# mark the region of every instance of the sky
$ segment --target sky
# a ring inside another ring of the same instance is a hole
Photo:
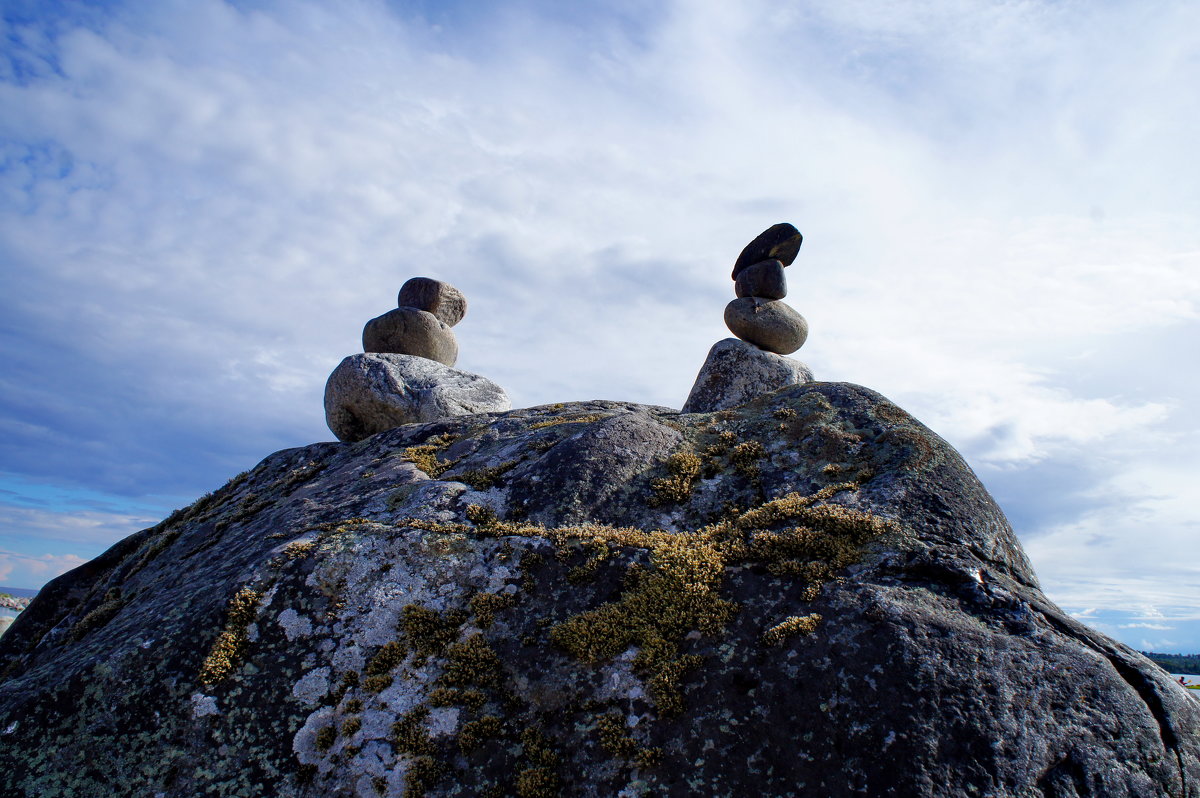
[[[0,584],[36,588],[281,449],[331,439],[321,408],[325,378],[343,357],[361,350],[362,323],[394,307],[396,291],[412,275],[446,279],[468,297],[457,366],[498,381],[517,406],[605,398],[681,407],[710,345],[729,335],[722,320],[732,262],[749,239],[773,223],[791,221],[806,235],[785,300],[808,319],[811,335],[797,355],[822,379],[867,385],[898,403],[956,446],[1006,511],[1051,599],[1096,628],[1142,650],[1200,653],[1200,551],[1197,513],[1200,308],[1200,4],[1193,2],[894,0],[514,2],[156,0],[121,2],[4,1],[0,61]]]

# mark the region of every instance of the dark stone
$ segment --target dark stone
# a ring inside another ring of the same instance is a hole
[[[467,308],[467,302],[464,295],[452,285],[441,281],[423,277],[418,277],[407,280],[398,293],[398,306],[415,308],[431,313],[448,326],[455,326],[465,315]]]
[[[768,260],[747,267],[740,272],[735,279],[735,293],[738,298],[753,297],[775,300],[783,299],[787,294],[786,282],[783,264],[777,260]]]
[[[792,224],[781,223],[772,226],[759,235],[744,248],[736,260],[732,275],[735,280],[742,269],[765,260],[779,260],[783,266],[788,266],[795,260],[804,238]]]
[[[423,792],[430,796],[539,794],[557,784],[561,795],[961,796],[1194,797],[1200,784],[1200,702],[1144,657],[1073,619],[1046,598],[1005,517],[960,456],[944,441],[879,394],[844,382],[795,385],[715,415],[612,402],[573,403],[402,426],[354,444],[319,444],[278,452],[212,494],[47,585],[0,639],[0,794],[18,796],[123,794],[329,796]]]
[[[782,355],[790,354],[798,350],[805,343],[808,333],[807,320],[783,301],[762,299],[755,297],[744,297],[733,300],[725,307],[724,320],[728,328],[738,337],[767,351]]]

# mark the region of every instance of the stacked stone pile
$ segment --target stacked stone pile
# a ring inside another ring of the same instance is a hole
[[[479,375],[452,368],[458,357],[458,343],[451,329],[463,319],[468,305],[463,294],[449,283],[418,276],[407,281],[399,291],[397,308],[366,322],[362,336],[364,353],[346,357],[330,376],[325,389],[326,422],[340,441],[356,441],[404,424],[433,421],[450,416],[506,411],[512,408],[506,393],[496,384]]]
[[[783,356],[797,351],[807,340],[808,324],[800,314],[781,300],[788,295],[784,271],[797,257],[804,236],[792,225],[781,223],[768,228],[745,247],[735,262],[732,275],[736,298],[725,307],[724,321],[738,339],[725,339],[712,346],[682,412],[708,412],[740,406],[764,394],[787,386],[811,381],[813,377],[807,365]]]

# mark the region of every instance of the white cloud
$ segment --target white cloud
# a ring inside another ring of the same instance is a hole
[[[26,555],[0,550],[0,579],[17,587],[26,586],[35,589],[48,581],[86,562],[87,559],[71,553],[59,554]]]
[[[955,444],[1006,496],[1046,586],[1072,607],[1200,606],[1186,537],[1199,390],[1183,365],[1200,328],[1200,199],[1188,174],[1200,112],[1195,96],[1199,12],[1193,3],[1164,3],[1153,16],[1129,5],[825,2],[781,9],[766,3],[677,3],[647,18],[617,7],[550,14],[531,4],[495,10],[439,8],[433,21],[374,2],[231,5],[210,0],[182,6],[136,3],[50,41],[30,30],[37,49],[57,52],[61,75],[0,83],[4,169],[0,171],[1,307],[16,333],[0,342],[0,402],[5,416],[0,468],[126,492],[204,492],[274,448],[328,438],[320,409],[323,380],[341,357],[357,350],[362,322],[390,308],[401,281],[418,273],[448,279],[466,292],[472,308],[458,328],[463,367],[499,380],[519,405],[602,397],[679,406],[710,344],[727,335],[721,320],[732,257],[760,229],[786,218],[806,232],[805,248],[789,273],[790,301],[812,324],[803,356],[822,378],[860,382],[889,395]],[[55,533],[28,519],[30,534],[124,535],[98,518]]]

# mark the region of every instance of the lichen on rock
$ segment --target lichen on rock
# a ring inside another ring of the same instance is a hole
[[[880,395],[845,383],[807,383],[783,388],[738,408],[697,414],[614,402],[583,402],[400,426],[353,445],[321,444],[280,452],[203,500],[48,585],[0,640],[0,729],[19,728],[21,747],[8,746],[0,793],[38,796],[102,794],[117,782],[130,794],[527,796],[690,795],[1053,795],[1069,782],[1078,796],[1191,795],[1200,780],[1197,738],[1200,705],[1139,655],[1077,623],[1047,600],[1003,515],[953,448]]]

